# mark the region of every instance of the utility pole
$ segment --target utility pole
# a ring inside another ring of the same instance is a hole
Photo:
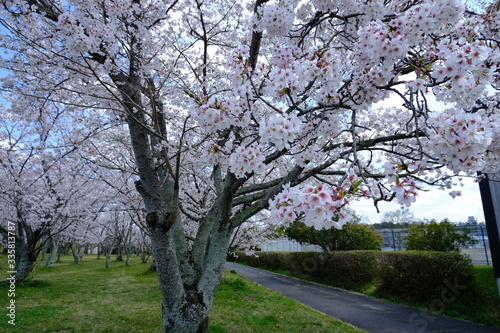
[[[482,178],[479,183],[479,185],[485,218],[486,227],[488,236],[491,255],[491,260],[493,265],[494,273],[497,283],[499,295],[500,297],[500,173],[492,173],[488,174],[480,174]]]

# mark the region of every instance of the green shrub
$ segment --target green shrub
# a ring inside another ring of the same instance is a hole
[[[305,276],[309,279],[338,287],[357,290],[361,287],[371,282],[377,278],[379,270],[376,258],[377,251],[338,251],[334,252],[323,253],[313,252],[292,252],[285,255],[283,259],[284,268],[297,275]]]
[[[321,254],[317,252],[290,252],[283,256],[283,268],[290,271],[296,275],[304,275],[310,277],[312,277],[317,270],[318,266],[322,262],[322,258],[317,256],[320,256]]]
[[[420,251],[390,252],[368,251],[337,251],[335,252],[255,252],[255,255],[247,255],[242,252],[238,252],[235,261],[244,262],[252,266],[263,267],[272,270],[287,270],[298,276],[306,277],[307,279],[350,290],[363,291],[365,286],[376,288],[376,292],[380,297],[393,298],[415,303],[427,303],[444,298],[449,299],[457,296],[470,286],[474,279],[474,271],[470,259],[455,252],[426,252]]]
[[[321,266],[325,273],[323,278],[329,278],[336,286],[347,289],[358,290],[365,285],[371,283],[378,278],[379,272],[379,267],[376,256],[380,252],[376,251],[354,251],[350,252],[337,252],[328,254],[325,258],[325,262]]]
[[[248,254],[242,251],[236,251],[228,256],[228,260],[230,261],[247,263],[248,264],[255,267],[264,267],[273,270],[280,270],[283,266],[283,259],[284,253],[280,252],[270,252],[260,251]]]
[[[380,265],[381,269],[380,278],[380,284],[378,290],[380,296],[391,298],[396,298],[410,302],[423,303],[428,303],[446,297],[452,293],[457,296],[472,284],[474,277],[474,271],[470,259],[463,256],[458,253],[428,252],[411,252],[390,252],[380,253]]]
[[[440,251],[447,252],[452,251],[459,252],[460,248],[469,243],[478,243],[470,235],[471,231],[465,227],[461,231],[457,230],[454,224],[445,219],[439,223],[433,220],[425,223],[412,224],[409,229],[409,233],[406,239],[408,250],[431,251]]]
[[[288,238],[296,240],[301,244],[312,244],[319,245],[325,251],[340,251],[363,250],[381,250],[382,239],[379,233],[374,230],[373,226],[358,223],[359,218],[355,217],[352,221],[348,222],[340,229],[335,228],[318,230],[313,227],[308,227],[301,221],[296,221],[289,227],[285,229],[285,234]]]
[[[312,280],[343,288],[358,290],[363,286],[377,279],[379,272],[379,268],[376,257],[379,251],[357,251],[317,252],[258,252],[248,255],[243,252],[237,251],[227,260],[246,263],[255,267],[263,267],[272,270],[278,270],[282,269],[287,270],[298,276],[304,276]]]

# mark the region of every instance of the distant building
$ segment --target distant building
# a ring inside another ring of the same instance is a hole
[[[478,225],[478,223],[477,219],[473,216],[469,216],[466,222],[466,224],[473,225]]]
[[[309,251],[324,252],[318,245],[302,245],[294,240],[292,240],[285,238],[276,239],[268,240],[261,245],[261,251],[283,251],[290,252]]]

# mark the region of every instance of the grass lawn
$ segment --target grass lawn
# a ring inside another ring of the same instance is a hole
[[[492,266],[474,266],[475,274],[476,278],[472,286],[461,295],[454,301],[445,305],[444,314],[480,323],[487,325],[500,327],[500,300],[498,288],[494,275]]]
[[[53,269],[44,268],[44,262],[40,262],[32,277],[27,281],[18,283],[15,290],[16,326],[9,325],[6,313],[9,300],[8,293],[9,287],[4,284],[0,286],[0,307],[2,308],[0,320],[0,331],[25,333],[54,332],[62,333],[67,332],[162,332],[160,311],[161,299],[156,275],[148,272],[149,264],[141,264],[139,258],[133,258],[130,266],[125,266],[123,262],[112,261],[109,269],[104,268],[104,259],[96,260],[96,256],[84,256],[81,265],[74,265],[72,256],[63,256]],[[311,309],[294,301],[272,292],[228,270],[224,275],[215,300],[209,323],[210,332],[320,332],[359,333],[364,332]],[[7,259],[5,255],[0,255],[0,270],[2,278],[7,276]]]

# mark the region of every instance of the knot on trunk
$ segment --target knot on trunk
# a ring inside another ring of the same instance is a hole
[[[156,212],[152,212],[146,215],[146,221],[148,225],[150,228],[154,228],[157,226],[158,222],[158,215]]]
[[[147,225],[151,228],[161,228],[165,230],[166,233],[169,230],[173,223],[172,219],[172,215],[168,212],[166,212],[160,215],[156,211],[150,213],[146,215],[146,221]]]

